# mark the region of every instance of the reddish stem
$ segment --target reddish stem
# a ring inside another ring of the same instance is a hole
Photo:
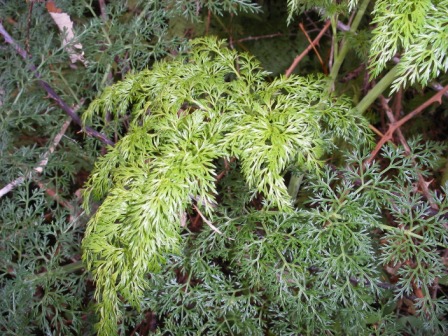
[[[437,102],[441,103],[441,99],[444,93],[448,91],[448,85],[447,85],[433,96],[413,111],[398,121],[390,124],[388,130],[380,140],[377,144],[375,148],[372,152],[370,156],[366,161],[365,164],[371,164],[375,157],[378,153],[382,147],[387,141],[391,140],[393,135],[396,130],[408,121],[416,116],[433,103],[437,101]]]
[[[328,29],[329,28],[331,24],[330,20],[328,20],[318,35],[313,41],[300,55],[296,57],[291,65],[287,70],[285,73],[285,76],[288,77],[290,76],[299,63],[309,52],[311,50],[317,45],[322,37]]]

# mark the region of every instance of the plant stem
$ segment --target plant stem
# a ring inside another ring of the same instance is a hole
[[[42,77],[35,65],[29,62],[29,57],[25,50],[20,47],[4,28],[0,21],[0,33],[4,38],[6,43],[10,44],[17,53],[21,56],[28,66],[37,80],[39,85],[47,92],[48,96],[52,98],[61,108],[68,116],[70,116],[75,123],[82,127],[82,123],[81,119],[77,114],[56,92]],[[86,125],[83,130],[85,133],[98,139],[102,142],[107,145],[114,146],[114,142],[106,137],[105,135]]]
[[[303,174],[299,175],[292,174],[288,187],[288,193],[292,199],[294,203],[297,197],[298,192],[300,188],[303,178]]]
[[[331,23],[329,19],[316,38],[310,44],[300,55],[296,57],[291,65],[287,70],[285,73],[285,77],[289,77],[302,59],[306,56],[311,49],[315,48],[315,47],[319,42],[321,38],[328,29]]]
[[[65,265],[53,270],[48,271],[37,274],[33,274],[33,275],[26,278],[26,281],[31,282],[43,277],[44,276],[51,276],[52,274],[59,273],[57,274],[64,273],[70,273],[75,272],[81,270],[83,270],[85,267],[82,261],[77,261],[70,264]]]
[[[396,77],[398,70],[398,65],[395,65],[364,97],[358,104],[355,109],[362,115],[367,109],[375,100],[377,98],[383,93],[383,91],[387,89]]]
[[[389,128],[387,131],[377,143],[376,147],[372,152],[368,160],[365,161],[365,164],[370,164],[378,153],[381,148],[387,141],[391,139],[394,132],[405,123],[419,114],[425,109],[435,102],[441,103],[441,99],[445,92],[448,92],[448,85],[444,87],[444,88],[411,112],[407,114],[399,120],[395,122],[390,124]]]
[[[413,232],[409,230],[403,229],[398,228],[382,224],[378,224],[375,226],[378,226],[381,230],[390,232],[391,231],[398,234],[401,233],[402,233],[411,237],[424,241],[425,239],[426,238]],[[437,245],[443,248],[448,248],[448,246],[442,243],[438,242],[433,242]]]
[[[344,39],[341,44],[340,52],[337,55],[335,52],[335,60],[332,68],[330,74],[330,85],[329,89],[332,91],[341,66],[350,48],[350,46]],[[354,33],[357,31],[358,27],[370,1],[371,0],[364,0],[361,4],[351,26],[349,32]],[[336,45],[334,50],[337,50]]]

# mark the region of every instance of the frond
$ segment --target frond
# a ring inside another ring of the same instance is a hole
[[[283,178],[290,166],[314,172],[320,171],[325,136],[330,129],[343,139],[361,139],[367,128],[361,117],[353,115],[347,101],[334,99],[326,93],[326,80],[321,77],[281,77],[268,83],[266,73],[252,56],[227,49],[224,41],[211,38],[202,38],[190,42],[190,52],[170,62],[163,61],[155,64],[153,68],[133,75],[105,90],[86,112],[85,120],[90,120],[94,114],[104,114],[106,110],[115,111],[112,116],[119,119],[126,115],[130,122],[129,132],[98,162],[87,184],[85,195],[85,206],[88,210],[90,196],[97,201],[105,199],[89,223],[83,243],[84,259],[93,272],[97,285],[96,296],[99,301],[98,308],[102,317],[100,327],[108,331],[121,317],[121,298],[136,307],[147,284],[146,274],[159,271],[165,262],[166,255],[179,251],[181,215],[197,204],[209,218],[214,216],[218,190],[216,186],[217,162],[221,159],[236,159],[251,197],[262,195],[264,208],[292,212],[293,207]]]

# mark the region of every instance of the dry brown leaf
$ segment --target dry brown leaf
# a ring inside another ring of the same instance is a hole
[[[82,44],[78,43],[71,43],[75,39],[73,28],[73,23],[69,15],[65,13],[59,8],[56,5],[52,0],[51,0],[46,3],[47,10],[55,22],[59,29],[64,35],[63,46],[69,54],[70,59],[72,63],[76,63],[78,61],[82,62],[86,66],[87,62],[84,57],[84,53],[82,50]]]

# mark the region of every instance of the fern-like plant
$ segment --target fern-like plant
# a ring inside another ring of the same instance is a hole
[[[152,69],[128,76],[125,80],[107,88],[101,96],[92,103],[84,115],[85,122],[109,112],[116,118],[129,120],[129,132],[97,163],[86,188],[84,205],[88,209],[91,198],[104,201],[89,223],[83,243],[84,259],[94,275],[97,286],[96,297],[101,318],[99,330],[102,335],[113,335],[125,300],[138,309],[144,291],[148,286],[148,273],[160,271],[169,253],[179,253],[181,244],[180,231],[186,220],[186,213],[194,208],[210,226],[214,227],[210,220],[216,216],[221,193],[216,184],[223,162],[227,165],[235,159],[241,172],[241,182],[246,184],[249,201],[261,196],[264,210],[274,209],[283,213],[293,213],[293,203],[285,184],[285,174],[290,168],[303,171],[318,172],[321,166],[320,157],[326,150],[330,150],[335,138],[350,141],[361,142],[368,132],[365,120],[354,113],[348,99],[331,97],[326,91],[325,78],[281,77],[269,82],[257,61],[247,54],[227,49],[223,41],[212,38],[204,38],[191,41],[191,50],[171,61],[157,62]],[[212,235],[221,235],[227,239],[236,238],[218,227]]]
[[[394,92],[408,83],[425,85],[448,69],[446,35],[447,1],[292,0],[288,2],[290,23],[295,13],[315,9],[332,24],[334,60],[329,76],[270,78],[253,57],[226,48],[224,41],[212,38],[195,39],[175,58],[158,62],[151,69],[133,74],[105,90],[90,106],[83,117],[86,123],[124,125],[121,139],[98,161],[85,190],[84,206],[88,210],[92,199],[102,203],[90,221],[83,241],[84,259],[97,282],[96,297],[101,318],[98,328],[101,335],[113,335],[128,303],[137,309],[150,310],[157,313],[159,334],[178,335],[285,335],[334,333],[344,335],[445,334],[448,328],[445,318],[447,302],[438,286],[439,281],[446,281],[446,272],[440,252],[447,248],[446,219],[448,208],[445,185],[436,192],[419,190],[431,170],[435,169],[445,147],[441,143],[425,142],[418,136],[401,146],[385,145],[375,161],[369,156],[371,135],[362,113],[390,84]],[[379,76],[392,60],[398,62],[354,108],[350,98],[334,95],[338,74],[351,47],[364,45],[371,35],[370,52],[357,51],[360,58],[370,58],[369,75]],[[338,20],[353,12],[351,26],[341,39],[337,39]],[[359,30],[370,8],[375,26],[372,32]],[[412,315],[400,316],[397,303],[411,301]]]
[[[371,70],[373,76],[377,77],[386,66],[387,62],[392,60],[397,53],[401,53],[401,60],[398,66],[397,78],[394,82],[393,88],[397,91],[400,86],[417,83],[426,86],[429,82],[448,70],[448,1],[444,0],[438,1],[425,0],[399,1],[380,0],[375,2],[375,7],[373,12],[375,16],[372,23],[376,24],[373,34],[370,56],[372,61]]]
[[[356,31],[366,9],[372,4],[373,8],[371,23],[374,27],[371,41],[363,41],[364,44],[370,43],[369,59],[370,63],[369,72],[373,78],[378,77],[393,59],[398,63],[390,80],[393,84],[393,91],[397,91],[402,86],[418,84],[425,86],[440,75],[448,71],[448,0],[379,0],[375,1],[365,0],[345,0],[341,1],[325,0],[288,0],[289,22],[291,22],[294,14],[303,12],[310,9],[317,9],[322,16],[331,18],[335,33],[338,18],[354,11],[356,15],[351,31],[361,37],[361,33]],[[340,54],[336,54],[336,65],[338,57],[343,60],[349,47],[349,43],[345,43]],[[336,74],[339,69],[339,65],[334,69]],[[352,46],[357,45],[350,42]]]

